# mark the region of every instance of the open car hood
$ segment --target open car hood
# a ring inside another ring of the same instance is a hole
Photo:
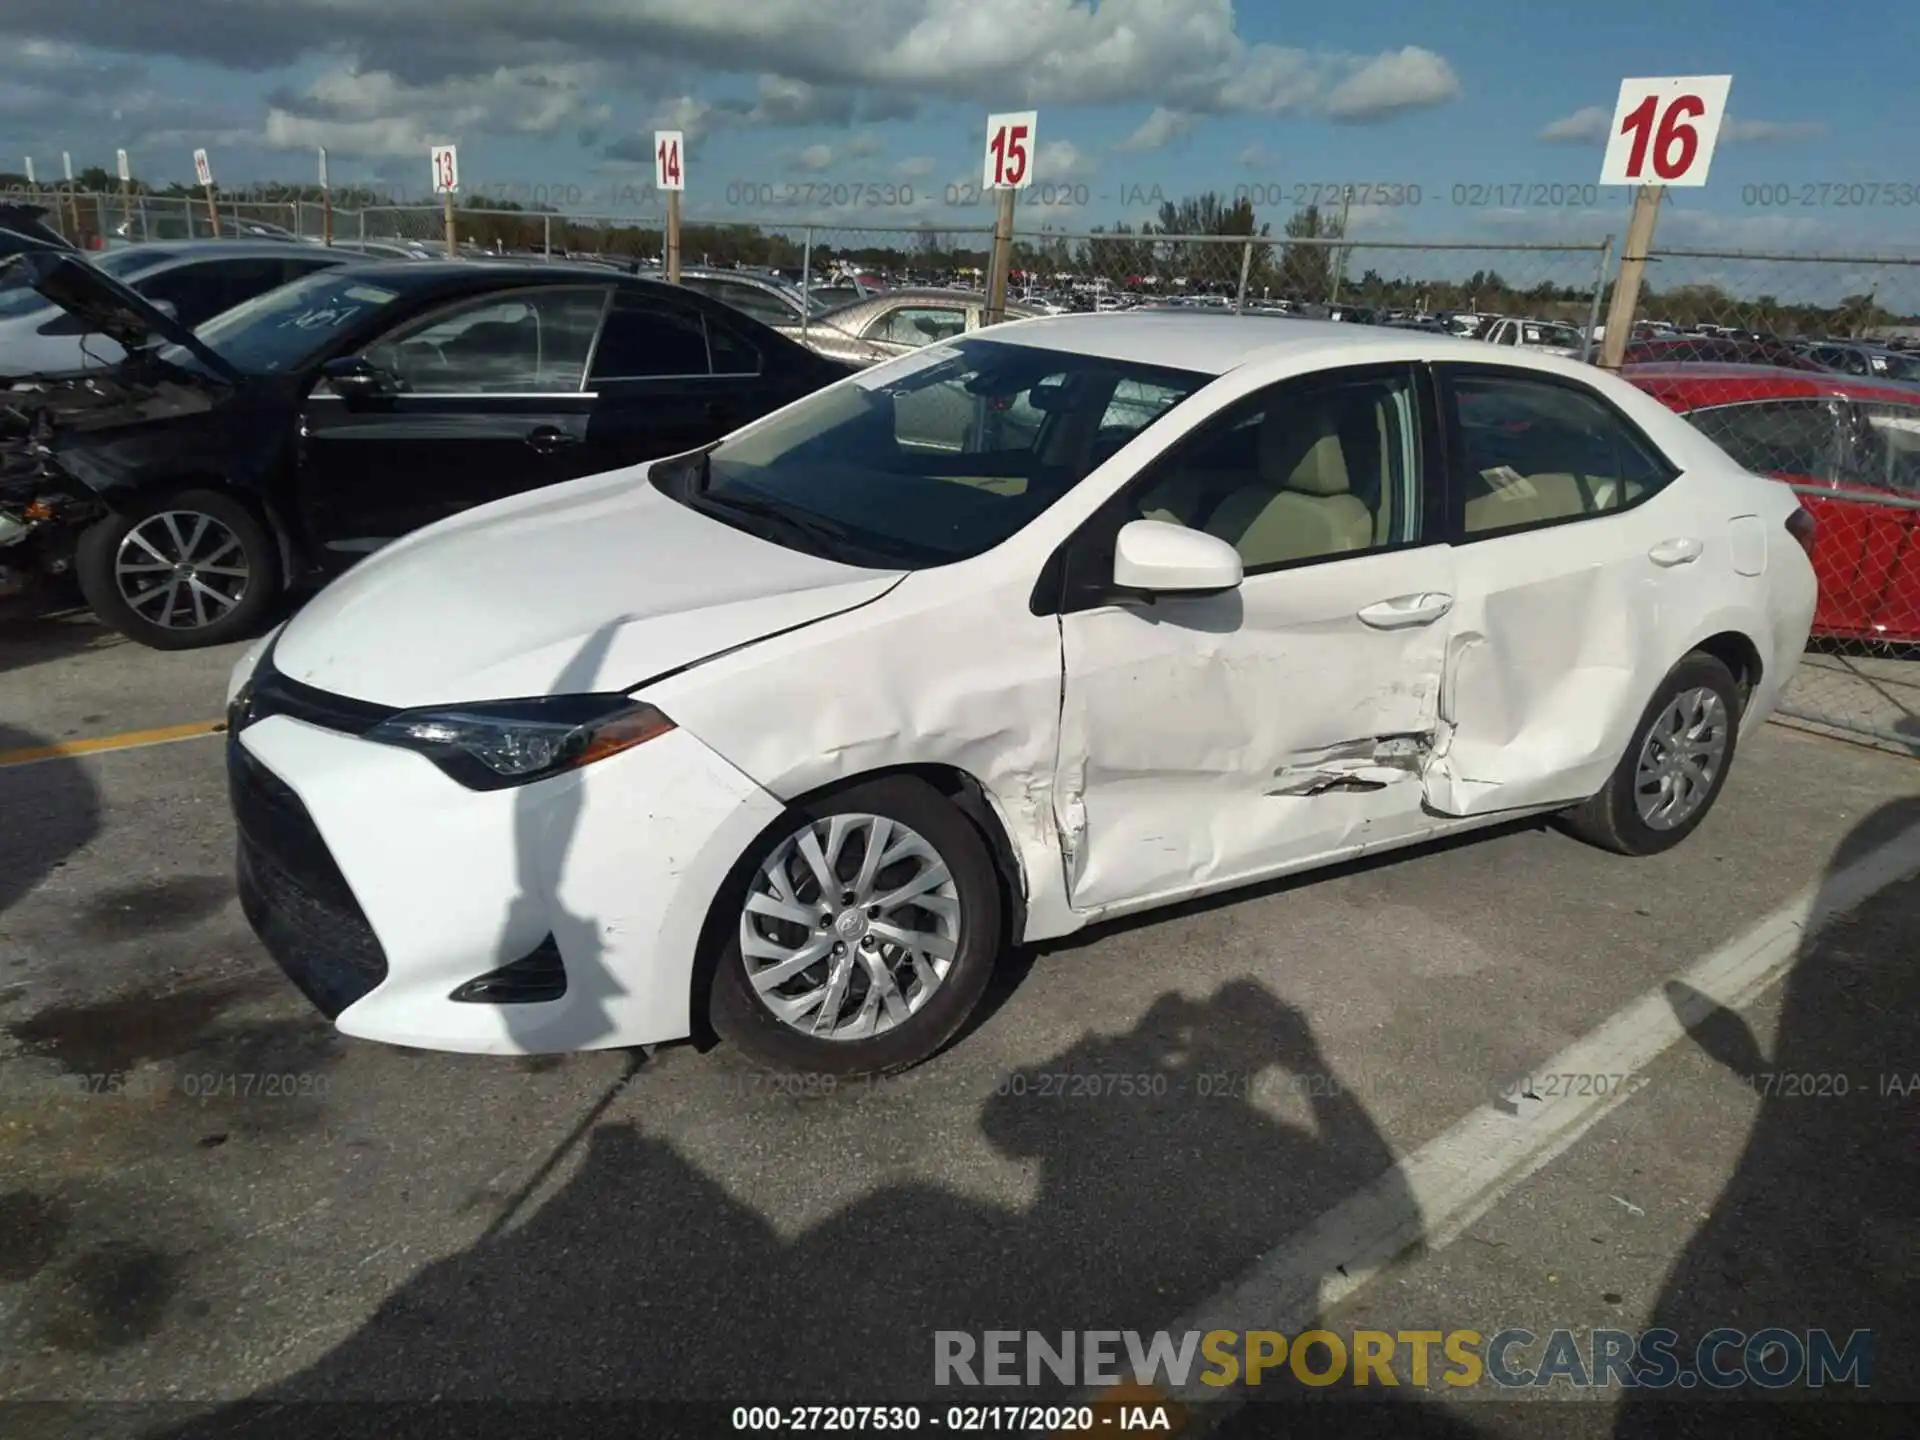
[[[231,381],[239,379],[238,372],[194,336],[192,331],[76,253],[41,250],[24,252],[0,262],[0,284],[24,282],[52,304],[78,319],[91,332],[107,336],[131,354],[168,343],[185,348],[215,373]]]

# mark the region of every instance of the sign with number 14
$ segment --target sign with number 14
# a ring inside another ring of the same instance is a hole
[[[1600,176],[1603,185],[1705,186],[1732,79],[1726,75],[1623,80]]]
[[[679,191],[685,189],[684,162],[684,137],[682,131],[659,131],[655,133],[656,189]]]

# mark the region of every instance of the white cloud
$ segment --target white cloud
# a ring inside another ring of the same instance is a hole
[[[1737,119],[1729,115],[1723,118],[1718,138],[1721,143],[1771,145],[1824,137],[1829,128],[1821,122],[1788,122],[1758,119],[1753,120]],[[1549,124],[1539,132],[1538,139],[1551,143],[1590,145],[1604,145],[1609,137],[1614,111],[1598,105],[1582,108]]]
[[[1278,164],[1278,157],[1268,150],[1261,143],[1251,143],[1241,151],[1238,157],[1239,164],[1248,169],[1262,170],[1272,168]]]
[[[551,135],[566,127],[604,124],[611,109],[597,97],[597,87],[605,77],[599,67],[583,62],[565,66],[500,67],[487,74],[424,84],[409,83],[389,71],[344,66],[322,73],[301,92],[283,93],[270,102],[259,140],[268,150],[324,146],[343,155],[398,156],[423,154],[425,145],[489,133]]]
[[[1419,47],[1411,46],[1373,58],[1333,88],[1323,106],[1328,117],[1338,121],[1369,122],[1380,120],[1407,110],[1437,106],[1458,98],[1462,90],[1457,74],[1442,56]]]
[[[798,168],[811,172],[823,171],[833,163],[835,156],[834,148],[825,144],[812,144],[798,151],[793,160]]]
[[[938,162],[932,157],[923,155],[905,158],[894,165],[894,173],[904,179],[924,179],[936,170]]]
[[[1799,140],[1825,137],[1829,128],[1821,122],[1785,122],[1762,120],[1739,120],[1728,117],[1723,119],[1719,139],[1722,143],[1745,144],[1783,144]]]
[[[1098,172],[1099,164],[1096,158],[1082,151],[1068,140],[1042,141],[1034,158],[1034,175],[1036,181],[1056,184],[1089,179]]]
[[[1156,107],[1147,118],[1130,136],[1114,148],[1123,153],[1138,153],[1162,149],[1171,142],[1189,135],[1198,123],[1196,117],[1188,113]]]
[[[1597,105],[1585,107],[1551,122],[1539,132],[1538,139],[1549,143],[1570,144],[1604,144],[1608,136],[1613,112]]]

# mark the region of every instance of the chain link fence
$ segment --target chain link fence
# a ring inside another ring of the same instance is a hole
[[[1822,594],[1810,650],[1780,709],[1788,721],[1920,755],[1920,255],[1760,253],[1665,246],[1650,253],[1625,360],[1629,367],[1723,362],[1769,366],[1773,380],[1713,406],[1678,406],[1744,465],[1793,485],[1819,525],[1814,547]],[[1487,335],[1493,316],[1542,322],[1542,333],[1592,359],[1617,268],[1613,240],[1539,245],[1274,235],[1172,235],[1147,227],[1061,231],[1016,211],[1008,301],[1016,314],[1174,304],[1397,324]],[[843,224],[830,215],[766,219],[694,213],[681,222],[682,267],[755,269],[851,298],[855,282],[982,289],[991,259],[992,231],[981,226]],[[619,214],[457,205],[453,222],[460,254],[659,265],[665,246],[664,210],[645,194]],[[308,196],[217,198],[221,235],[319,240],[324,236],[384,259],[445,254],[447,214],[438,204],[328,205]],[[213,217],[204,196],[94,193],[44,186],[32,195],[54,228],[87,248],[212,237]],[[1779,371],[1799,371],[1822,385],[1785,399]],[[1829,394],[1843,378],[1874,390]]]

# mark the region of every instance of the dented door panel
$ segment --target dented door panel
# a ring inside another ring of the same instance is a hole
[[[1446,622],[1378,628],[1359,619],[1362,610],[1402,596],[1452,592],[1452,552],[1435,546],[1345,559],[1248,577],[1231,595],[1089,610],[1062,617],[1065,675],[1056,806],[1074,909],[1096,911],[1213,887],[1370,844],[1373,829],[1421,810],[1420,772],[1437,724]]]

